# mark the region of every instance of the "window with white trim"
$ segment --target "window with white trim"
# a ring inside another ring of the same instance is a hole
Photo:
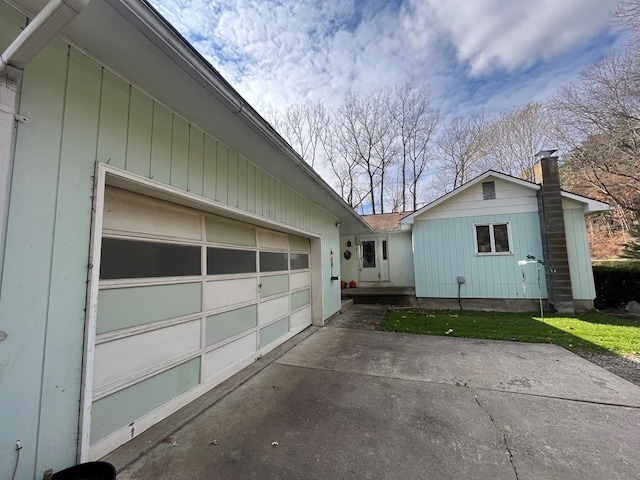
[[[477,255],[506,254],[511,254],[511,239],[510,224],[507,222],[500,223],[474,224],[475,242],[475,250]]]

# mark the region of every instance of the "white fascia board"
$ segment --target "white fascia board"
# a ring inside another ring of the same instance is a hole
[[[605,203],[582,196],[568,192],[562,191],[561,195],[563,197],[577,202],[583,204],[583,210],[585,214],[590,214],[608,211],[613,209],[611,206]]]

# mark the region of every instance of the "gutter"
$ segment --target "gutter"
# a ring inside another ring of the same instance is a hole
[[[28,123],[28,119],[17,112],[20,96],[23,70],[32,59],[58,34],[63,27],[80,14],[90,0],[51,0],[13,41],[0,56],[0,245],[0,296],[1,291],[10,197],[17,123]]]

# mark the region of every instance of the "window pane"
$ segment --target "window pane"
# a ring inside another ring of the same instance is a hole
[[[375,255],[375,241],[362,241],[363,255],[363,268],[373,268],[376,266]]]
[[[253,250],[242,250],[207,247],[207,275],[224,274],[247,273],[256,272],[256,252]]]
[[[387,242],[388,241],[384,240],[382,242],[382,258],[383,260],[387,260]]]
[[[102,238],[100,279],[143,278],[177,276],[201,275],[201,248],[197,246],[192,246],[140,241],[122,239]]]
[[[494,232],[495,252],[510,252],[507,224],[493,224]]]
[[[489,225],[477,225],[476,229],[477,249],[478,253],[491,253],[491,245],[490,236]]]
[[[264,252],[260,252],[260,272],[267,272],[288,270],[288,253]]]
[[[299,254],[291,253],[290,256],[291,270],[303,269],[307,269],[309,265],[308,260],[308,254]]]

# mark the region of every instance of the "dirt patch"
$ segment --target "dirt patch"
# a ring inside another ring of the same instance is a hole
[[[636,354],[625,356],[600,354],[591,352],[577,352],[578,355],[615,374],[631,382],[640,387],[640,354]]]

